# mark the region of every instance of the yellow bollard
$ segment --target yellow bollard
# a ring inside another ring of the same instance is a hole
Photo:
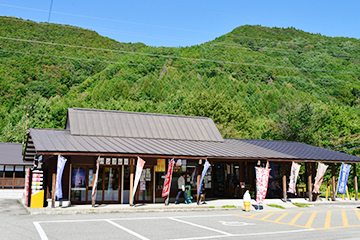
[[[349,195],[348,188],[347,186],[346,188],[346,192],[348,200],[351,200]]]
[[[331,191],[330,184],[327,185],[326,194],[326,199],[325,197],[326,201],[330,200],[328,198],[331,193]]]

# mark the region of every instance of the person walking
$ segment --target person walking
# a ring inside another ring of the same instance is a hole
[[[184,194],[185,202],[186,205],[188,203],[186,194],[185,189],[185,179],[186,173],[182,173],[180,177],[179,177],[177,182],[178,184],[178,188],[179,190],[175,200],[175,204],[179,204],[178,200],[182,192]]]

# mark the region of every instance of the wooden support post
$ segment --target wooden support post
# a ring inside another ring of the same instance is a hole
[[[332,192],[333,190],[332,200],[335,201],[336,199],[336,193],[335,178],[335,164],[333,163],[331,164],[332,180]]]
[[[283,166],[283,175],[282,179],[283,185],[283,196],[284,202],[287,202],[287,188],[286,184],[287,186],[286,181],[286,164],[284,161],[282,168]]]
[[[211,190],[211,196],[214,196],[214,183],[213,185],[214,181],[214,174],[215,176],[214,171],[214,161],[212,161],[210,162],[211,166],[211,184],[212,182],[211,187],[212,185]]]
[[[134,181],[134,159],[132,158],[130,158],[130,187],[129,202],[130,206],[134,205],[133,193]]]
[[[308,180],[307,182],[309,173],[308,166],[308,165],[305,161],[305,180],[306,188],[306,192],[308,192],[309,187],[308,184]],[[305,197],[306,200],[306,193],[304,193]]]
[[[239,181],[241,182],[245,182],[245,165],[244,161],[240,161],[242,162],[239,162]],[[239,192],[240,196],[238,197],[243,198],[244,192],[245,194],[245,187],[244,185],[242,189],[240,184],[240,194]]]
[[[316,162],[313,162],[311,167],[312,171],[312,180],[315,184],[316,170]],[[312,198],[313,201],[317,201],[318,199],[318,194],[316,194],[312,192],[314,188],[314,184],[311,188],[311,192]]]
[[[53,173],[52,176],[52,208],[56,207],[55,206],[55,194],[56,178],[56,173]]]
[[[16,188],[15,187],[15,166],[13,166],[13,174],[12,185],[12,189]]]
[[[354,163],[353,166],[354,184],[355,196],[355,200],[358,201],[358,181],[356,167],[356,163]]]
[[[3,171],[3,175],[2,188],[3,190],[5,187],[5,165],[2,167],[4,168]]]
[[[307,163],[308,173],[308,187],[307,191],[309,196],[309,201],[313,201],[312,196],[312,178],[311,163]]]

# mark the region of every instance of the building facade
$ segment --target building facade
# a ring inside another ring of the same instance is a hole
[[[289,174],[292,161],[306,162],[308,171],[308,175],[314,177],[315,163],[320,161],[329,163],[342,162],[355,163],[360,162],[360,158],[349,155],[294,142],[259,140],[223,139],[211,118],[172,115],[128,112],[90,109],[70,108],[67,115],[66,126],[64,130],[52,129],[30,129],[25,149],[24,160],[30,160],[37,156],[42,156],[41,168],[44,173],[44,181],[45,199],[55,199],[54,194],[57,163],[57,156],[60,155],[67,159],[62,177],[62,186],[63,198],[69,200],[75,204],[90,204],[92,200],[92,190],[94,183],[96,169],[96,160],[100,162],[96,195],[96,203],[120,203],[127,204],[132,202],[131,194],[134,180],[134,173],[138,157],[146,161],[136,192],[134,203],[149,203],[164,202],[161,193],[169,160],[174,159],[175,164],[170,194],[173,199],[177,192],[177,179],[183,172],[187,173],[186,178],[186,183],[191,190],[190,195],[195,199],[201,172],[206,160],[211,164],[204,178],[203,191],[207,198],[242,198],[246,189],[255,194],[255,166],[260,166],[269,161],[272,171],[272,181],[279,180],[280,184],[285,191],[274,197],[286,197],[286,178]]]

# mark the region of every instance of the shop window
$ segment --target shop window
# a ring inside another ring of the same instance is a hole
[[[4,172],[4,165],[0,165],[0,177],[3,178]],[[1,187],[1,186],[0,185],[0,187]]]
[[[126,190],[130,190],[130,166],[124,166],[124,184],[123,189]]]
[[[119,172],[119,168],[113,168],[108,167],[104,168],[105,179],[104,186],[104,201],[118,201],[119,199],[119,178],[120,180]]]
[[[11,178],[13,177],[14,167],[15,166],[7,166],[6,164],[5,169],[5,178]]]
[[[85,201],[86,199],[86,176],[87,170],[86,172],[86,167],[75,167],[72,169],[71,188],[71,201]]]
[[[155,181],[156,191],[162,191],[166,174],[167,169],[166,168],[166,159],[157,159],[157,164],[155,167]]]
[[[15,178],[25,178],[25,175],[24,166],[15,166]]]

